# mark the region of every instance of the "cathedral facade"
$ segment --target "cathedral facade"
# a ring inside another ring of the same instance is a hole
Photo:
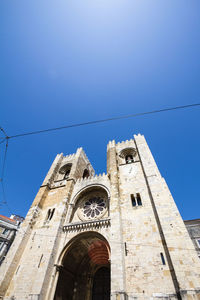
[[[174,299],[200,299],[200,261],[175,203],[164,179],[161,175],[143,135],[138,134],[128,141],[117,143],[113,141],[109,142],[107,148],[107,174],[96,175],[85,153],[82,148],[77,149],[76,153],[69,156],[57,155],[29,211],[11,248],[0,269],[0,300],[99,300]]]

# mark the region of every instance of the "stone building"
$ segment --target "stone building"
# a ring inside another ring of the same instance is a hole
[[[195,219],[193,220],[188,220],[184,221],[185,224],[189,234],[193,242],[195,248],[197,252],[199,259],[200,257],[200,219]]]
[[[10,218],[6,217],[7,216],[0,215],[0,265],[1,265],[16,235],[16,233],[19,228],[20,223],[25,219],[17,215],[11,215]]]
[[[154,160],[144,137],[140,134],[128,141],[117,143],[110,141],[107,147],[107,174],[96,175],[83,149],[79,148],[75,154],[65,156],[61,154],[57,155],[20,229],[20,233],[15,240],[0,270],[0,294],[2,299],[29,300],[87,300],[174,299],[200,299],[200,262],[196,250],[165,181],[161,175]]]

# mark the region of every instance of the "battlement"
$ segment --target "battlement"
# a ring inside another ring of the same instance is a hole
[[[63,157],[64,160],[70,160],[74,159],[76,154],[74,153],[75,154],[71,154],[64,156]]]
[[[102,174],[90,176],[86,178],[79,178],[76,183],[80,183],[89,184],[91,182],[100,180],[104,178],[107,178],[107,174],[103,173]]]
[[[116,147],[128,147],[133,145],[134,141],[134,139],[129,139],[131,140],[121,141],[123,142],[118,142],[116,145]]]
[[[116,143],[115,140],[109,141],[108,145],[107,146],[107,151],[110,148],[115,147],[120,148],[133,147],[133,146],[135,143],[135,139],[129,139],[131,140],[127,140],[119,142]],[[141,138],[139,137],[143,138],[143,134],[142,136],[140,133],[136,135],[134,135],[134,138]]]
[[[107,146],[107,150],[110,148],[115,147],[116,143],[115,144],[115,140],[112,140],[111,142],[110,140]]]

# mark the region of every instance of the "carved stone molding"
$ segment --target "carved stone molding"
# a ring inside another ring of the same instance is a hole
[[[97,220],[82,222],[73,223],[63,226],[63,230],[64,232],[81,231],[94,229],[103,228],[108,228],[110,225],[110,219],[100,219],[102,220]]]
[[[65,186],[67,181],[65,178],[64,180],[60,180],[55,182],[50,185],[50,189],[53,189]]]

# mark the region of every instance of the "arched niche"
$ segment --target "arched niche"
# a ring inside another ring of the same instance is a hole
[[[100,234],[93,232],[86,232],[78,235],[69,242],[65,248],[64,248],[60,257],[59,274],[54,300],[96,300],[101,299],[110,300],[110,248],[106,239]],[[100,285],[98,289],[96,284]]]
[[[59,169],[58,174],[56,179],[57,181],[60,180],[67,179],[69,178],[72,165],[71,163],[68,163],[64,165]]]
[[[129,164],[135,162],[137,159],[138,161],[137,153],[136,149],[132,147],[127,147],[120,151],[119,156],[120,160],[120,164]]]
[[[96,184],[94,185],[90,185],[78,192],[72,200],[71,204],[73,205],[73,210],[69,220],[69,223],[79,222],[82,221],[86,222],[87,221],[95,220],[107,218],[109,215],[109,205],[110,195],[108,190],[105,186]]]

